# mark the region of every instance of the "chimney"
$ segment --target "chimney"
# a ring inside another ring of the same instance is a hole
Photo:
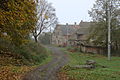
[[[80,21],[83,22],[83,20]]]
[[[74,25],[77,25],[76,21],[75,23],[74,21]]]
[[[80,20],[82,21],[78,24],[81,25],[79,24],[83,23],[83,20]]]
[[[68,23],[66,23],[66,26],[68,26]]]

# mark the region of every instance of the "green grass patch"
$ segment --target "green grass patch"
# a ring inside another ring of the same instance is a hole
[[[70,77],[71,79],[82,80],[120,80],[120,57],[112,57],[112,60],[110,61],[107,60],[107,57],[101,55],[95,54],[91,54],[76,52],[72,52],[74,53],[69,52],[65,49],[61,49],[65,51],[65,53],[69,55],[70,61],[65,67],[64,66],[62,70],[64,73],[65,71],[69,78]],[[69,66],[81,65],[85,64],[86,60],[95,60],[97,62],[96,66],[98,66],[94,69],[91,69],[91,70],[80,68],[82,69],[73,69]],[[98,67],[100,66],[106,66],[106,68]]]
[[[47,50],[47,58],[41,63],[38,65],[42,65],[46,64],[52,60],[52,50],[51,52],[48,48]]]

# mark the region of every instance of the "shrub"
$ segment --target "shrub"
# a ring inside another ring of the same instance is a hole
[[[43,61],[47,56],[47,50],[42,46],[38,43],[31,42],[27,44],[16,48],[15,50],[14,48],[14,52],[15,52],[23,56],[23,57],[31,62],[37,64],[35,63],[39,63]]]
[[[46,48],[45,48],[38,43],[37,43],[30,41],[28,41],[30,42],[24,45],[16,46],[10,43],[10,41],[0,39],[0,45],[1,43],[0,50],[1,51],[3,51],[2,55],[3,54],[4,55],[6,50],[7,50],[12,53],[10,54],[16,59],[22,59],[23,64],[27,65],[26,64],[28,65],[41,63],[42,61],[46,59],[47,55],[47,51]],[[18,55],[20,56],[15,56]]]

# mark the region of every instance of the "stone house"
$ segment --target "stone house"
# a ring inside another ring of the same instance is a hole
[[[73,35],[77,32],[76,31],[81,27],[75,23],[74,25],[73,25],[66,23],[66,25],[59,24],[57,25],[56,26],[55,30],[53,31],[52,38],[52,43],[53,45],[64,46],[68,46],[69,44],[69,39],[72,37],[74,37],[75,40],[76,36],[71,36]]]
[[[74,43],[74,47],[75,46],[79,44],[81,43],[79,42],[83,43],[88,39],[90,31],[91,23],[93,22],[85,22],[81,21],[79,25],[80,26],[79,29],[78,28],[74,34],[72,34],[72,36],[69,40],[69,44],[70,42],[72,47]]]
[[[95,53],[104,54],[105,53],[105,49],[103,47],[94,45],[92,42],[93,41],[88,41],[89,35],[90,37],[90,32],[91,28],[95,27],[93,25],[95,24],[92,22],[85,22],[81,21],[80,23],[80,27],[77,31],[76,36],[77,34],[77,40],[80,50],[80,51],[90,53]]]
[[[91,27],[95,27],[91,25],[95,25],[94,24],[93,22],[85,22],[81,21],[78,26],[77,24],[76,26],[76,22],[74,25],[70,25],[68,24],[64,25],[58,24],[55,29],[52,36],[52,44],[60,46],[72,46],[79,47],[80,49],[80,51],[90,53],[95,53],[104,54],[104,48],[100,46],[95,46],[92,42],[88,42],[88,40],[90,33]]]
[[[77,26],[76,22],[74,25],[70,25],[66,23],[66,25],[64,25],[58,24],[53,32],[52,39],[52,44],[58,45],[62,45],[75,46],[77,45],[79,41],[86,41],[88,37],[90,28],[91,26],[90,27],[91,23],[92,22],[85,22],[81,21]]]

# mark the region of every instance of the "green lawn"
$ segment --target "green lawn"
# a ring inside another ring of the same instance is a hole
[[[120,57],[112,57],[112,60],[110,61],[107,60],[107,57],[101,55],[93,54],[88,54],[77,52],[72,53],[67,51],[65,50],[67,49],[63,49],[66,53],[67,54],[69,55],[70,59],[70,61],[67,66],[65,66],[62,70],[64,73],[65,71],[68,76],[69,77],[74,80],[74,79],[77,80],[120,80]],[[98,66],[94,69],[89,70],[87,69],[73,69],[68,66],[73,66],[78,65],[85,64],[86,60],[94,60],[98,63],[96,65]],[[99,66],[105,66],[108,68],[103,68]],[[68,68],[70,69],[65,69]]]

